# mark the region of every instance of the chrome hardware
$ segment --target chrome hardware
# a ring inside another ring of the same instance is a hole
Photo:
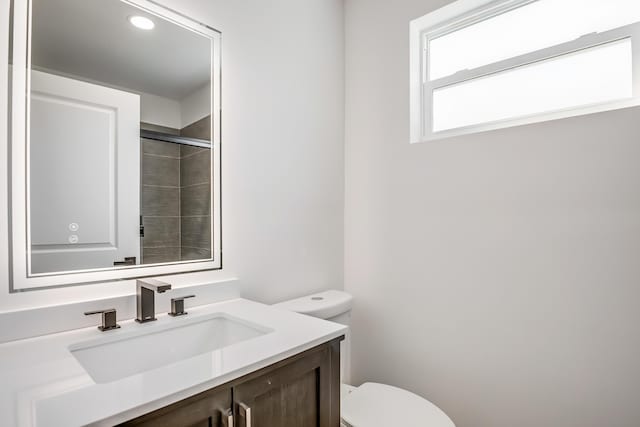
[[[251,427],[251,408],[247,405],[243,403],[239,403],[240,413],[245,419],[245,427]]]
[[[113,265],[115,266],[130,265],[136,265],[136,257],[126,257],[125,256],[124,261],[114,261]]]
[[[180,316],[188,314],[188,313],[184,311],[184,300],[188,298],[194,298],[196,295],[188,295],[183,297],[171,298],[171,312],[167,313],[171,316]]]
[[[137,318],[136,316],[136,322],[143,323],[157,320],[155,317],[155,293],[163,293],[171,289],[171,285],[154,279],[136,280]]]
[[[222,423],[223,427],[234,427],[234,422],[233,413],[231,409],[227,409],[226,411],[223,411],[222,418]]]
[[[112,308],[110,309],[93,311],[85,312],[84,315],[89,315],[102,314],[102,325],[97,327],[100,331],[104,331],[117,329],[121,327],[115,322],[117,321],[116,314],[116,310]]]

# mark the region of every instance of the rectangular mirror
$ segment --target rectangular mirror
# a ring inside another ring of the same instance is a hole
[[[220,268],[220,33],[146,0],[13,0],[10,61],[11,95],[13,278],[14,290]]]

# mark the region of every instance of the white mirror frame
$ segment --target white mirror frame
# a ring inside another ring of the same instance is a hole
[[[213,222],[212,235],[212,259],[197,261],[189,261],[143,266],[130,266],[33,275],[29,273],[29,259],[30,253],[28,211],[29,202],[28,171],[29,152],[28,145],[29,108],[27,96],[30,92],[29,79],[31,69],[30,58],[30,40],[31,0],[13,0],[13,64],[10,83],[12,95],[9,99],[11,132],[10,136],[11,154],[9,162],[11,180],[10,187],[10,246],[9,250],[10,278],[9,291],[14,292],[64,286],[127,280],[142,277],[158,276],[218,269],[222,269],[221,230],[221,57],[221,33],[216,30],[148,0],[117,0],[139,8],[211,39],[212,123],[212,165],[211,169]]]

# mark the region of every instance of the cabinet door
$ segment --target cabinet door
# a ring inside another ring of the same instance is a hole
[[[231,406],[231,389],[223,386],[205,392],[163,408],[119,425],[129,427],[232,427]]]
[[[267,368],[258,376],[240,383],[233,388],[234,404],[234,411],[236,415],[236,427],[340,427],[340,354],[339,339],[286,360],[284,364],[274,365],[273,369]]]

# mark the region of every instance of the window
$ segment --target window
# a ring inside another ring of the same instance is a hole
[[[499,2],[484,0],[460,0],[411,23],[411,142],[417,142],[631,106],[640,105],[640,0],[508,0]]]

